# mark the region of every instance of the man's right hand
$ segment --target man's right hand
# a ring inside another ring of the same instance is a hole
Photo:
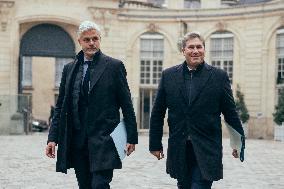
[[[155,158],[156,156],[158,160],[160,160],[164,158],[163,150],[159,150],[161,151],[151,151],[151,154],[155,156]]]
[[[50,158],[55,158],[55,149],[56,143],[54,142],[48,142],[46,149],[46,156],[48,156]]]

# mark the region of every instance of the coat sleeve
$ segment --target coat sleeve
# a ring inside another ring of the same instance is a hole
[[[149,141],[149,150],[152,151],[158,151],[163,149],[162,143],[163,129],[165,114],[167,109],[166,102],[166,95],[164,87],[164,73],[163,71],[162,75],[158,88],[156,98],[152,109],[150,121]]]
[[[123,115],[124,122],[126,127],[127,137],[127,143],[132,144],[137,144],[138,142],[138,136],[136,118],[131,98],[131,95],[126,76],[128,74],[127,73],[124,66],[122,62],[120,62],[117,75],[117,83],[118,98],[119,106],[121,107]]]
[[[224,80],[223,89],[223,95],[221,99],[221,111],[224,116],[225,121],[229,131],[231,147],[238,150],[241,162],[242,160],[243,162],[244,158],[245,138],[243,128],[237,112],[233,96],[229,79],[228,75],[224,72],[224,77],[223,82]]]
[[[53,142],[58,143],[58,128],[60,125],[60,116],[62,107],[65,94],[65,89],[67,70],[67,65],[65,65],[63,69],[62,76],[59,89],[59,94],[55,107],[53,116],[51,125],[49,131],[47,144],[49,142]]]

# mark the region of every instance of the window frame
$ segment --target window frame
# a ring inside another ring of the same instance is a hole
[[[63,69],[65,65],[73,61],[75,59],[68,57],[55,57],[55,69],[54,78],[55,76],[54,85],[55,89],[58,89],[59,88],[62,76]]]
[[[32,56],[22,56],[21,67],[21,75],[22,73],[21,82],[21,86],[24,88],[32,88],[33,83],[32,80],[33,75],[32,72]],[[29,67],[27,66],[29,63]],[[29,70],[26,69],[28,68]]]
[[[276,35],[276,70],[277,68],[276,74],[277,72],[276,79],[276,85],[278,86],[283,85],[284,87],[284,28],[281,28],[277,30]],[[283,44],[279,44],[281,40],[282,40],[283,40]],[[281,36],[281,39],[280,38]]]
[[[221,33],[213,33],[210,37],[210,61],[211,65],[224,70],[226,71],[229,77],[231,84],[233,83],[234,71],[234,34],[230,32],[223,32]],[[216,50],[215,49],[213,46],[213,41],[211,41],[215,39],[219,39],[220,40],[219,43],[220,49]],[[213,62],[218,62],[219,65],[215,66],[217,65]],[[224,47],[227,45],[227,47],[231,47],[227,50],[226,49],[228,48]],[[214,53],[218,54],[219,52],[219,55],[214,55]],[[230,40],[232,41],[227,41],[226,43],[226,40]]]
[[[140,66],[140,72],[139,83],[141,87],[149,88],[150,87],[154,88],[158,86],[162,73],[164,61],[164,47],[165,49],[164,40],[164,36],[160,34],[144,34],[140,36],[140,60],[139,58]],[[146,48],[142,46],[144,42],[142,41],[144,40],[149,40],[150,46],[149,44],[149,49],[146,49]],[[162,50],[155,50],[155,44],[155,40],[159,40],[156,43],[157,46],[161,47]],[[147,54],[146,56],[144,55]]]

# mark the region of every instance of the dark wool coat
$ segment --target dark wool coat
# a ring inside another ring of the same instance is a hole
[[[213,67],[205,63],[200,70],[195,73],[192,78],[191,101],[190,106],[185,84],[184,75],[184,67],[186,67],[185,61],[184,63],[167,69],[163,71],[157,94],[151,115],[150,126],[150,143],[149,145],[150,151],[157,151],[162,149],[162,138],[164,119],[167,108],[168,110],[168,118],[169,134],[167,156],[167,173],[174,178],[182,179],[187,173],[185,154],[186,150],[186,142],[189,135],[190,137],[199,167],[204,178],[208,180],[220,180],[223,176],[222,153],[222,142],[221,119],[220,114],[223,114],[226,122],[242,136],[244,135],[241,123],[236,110],[229,79],[225,71]]]
[[[119,110],[121,107],[127,132],[127,142],[131,144],[137,144],[138,138],[136,120],[131,98],[129,87],[126,78],[126,71],[122,62],[120,61],[100,53],[98,59],[90,73],[90,90],[88,100],[87,122],[86,126],[88,147],[90,158],[90,167],[91,171],[96,171],[108,169],[117,169],[122,167],[121,162],[110,134],[113,131],[120,121],[120,115]],[[74,167],[73,166],[70,161],[70,145],[72,129],[71,107],[72,99],[72,87],[76,68],[80,63],[79,59],[82,59],[83,54],[82,50],[77,56],[74,62],[66,65],[63,70],[61,83],[59,90],[59,96],[56,105],[53,119],[48,138],[48,142],[52,141],[58,144],[56,171],[66,173],[68,168]]]

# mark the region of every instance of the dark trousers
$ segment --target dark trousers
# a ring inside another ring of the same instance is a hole
[[[203,178],[200,170],[198,166],[193,148],[193,147],[190,141],[187,141],[186,157],[187,161],[188,173],[190,174],[186,175],[186,176],[184,180],[178,180],[177,187],[178,185],[178,189],[211,189],[211,188],[213,181],[210,181]]]
[[[110,185],[109,185],[112,180],[113,174],[113,169],[109,170],[96,171],[92,172],[90,170],[89,155],[87,145],[85,144],[83,148],[78,149],[74,148],[72,149],[71,160],[74,166],[74,168],[76,176],[78,183],[79,189],[110,189]]]

